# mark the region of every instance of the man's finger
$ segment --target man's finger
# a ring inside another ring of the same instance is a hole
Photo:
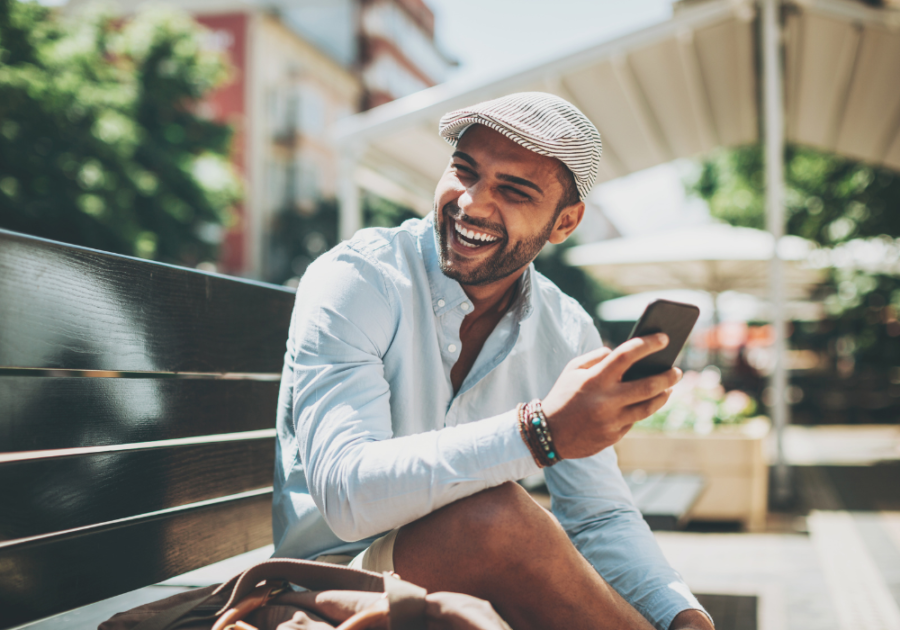
[[[622,375],[637,361],[662,349],[668,344],[669,338],[664,332],[651,335],[630,339],[619,346],[592,368],[598,374],[602,372],[613,376],[616,380],[620,380]]]
[[[587,369],[597,364],[610,354],[613,351],[607,347],[602,347],[575,358],[570,362],[569,367],[576,369]]]
[[[623,417],[627,418],[632,423],[645,419],[663,407],[670,397],[672,390],[668,389],[649,400],[629,406],[624,409]]]
[[[680,381],[682,374],[681,370],[677,368],[672,368],[665,372],[633,381],[621,383],[618,391],[625,405],[636,404],[653,398],[662,392],[672,387]]]

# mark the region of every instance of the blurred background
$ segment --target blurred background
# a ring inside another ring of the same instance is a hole
[[[546,90],[570,100],[594,121],[604,138],[600,181],[588,199],[586,220],[570,243],[544,249],[535,265],[592,313],[607,345],[622,343],[646,304],[659,297],[698,304],[702,316],[680,361],[688,373],[669,406],[641,424],[617,447],[622,467],[648,522],[661,532],[658,537],[671,560],[734,628],[900,628],[900,189],[900,3],[895,0],[630,0],[478,0],[181,0],[176,3],[0,0],[0,228],[157,261],[295,287],[311,261],[363,226],[393,226],[431,211],[433,189],[451,151],[437,135],[437,119],[448,110],[515,91]],[[853,624],[860,606],[871,614],[864,626]],[[853,554],[834,555],[847,540],[856,540]],[[545,491],[539,478],[527,482],[539,499]]]

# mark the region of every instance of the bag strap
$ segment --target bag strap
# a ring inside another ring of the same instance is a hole
[[[228,601],[216,614],[221,614],[243,598],[263,580],[284,580],[313,591],[334,590],[349,590],[375,592],[384,592],[384,581],[382,575],[373,572],[349,568],[342,566],[311,561],[279,558],[258,563],[238,576]],[[216,593],[225,591],[235,578],[218,588]]]

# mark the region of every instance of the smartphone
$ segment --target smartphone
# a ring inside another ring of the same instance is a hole
[[[657,300],[649,304],[631,332],[629,339],[662,332],[669,336],[669,344],[661,350],[645,357],[632,365],[623,376],[623,381],[631,381],[661,373],[673,367],[674,363],[687,340],[699,316],[699,308],[695,305],[666,300]]]

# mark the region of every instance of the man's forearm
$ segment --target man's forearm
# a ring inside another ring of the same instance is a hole
[[[367,442],[347,447],[344,435],[321,440],[322,446],[307,474],[310,491],[332,530],[344,540],[356,540],[402,526],[454,501],[508,481],[514,481],[535,471],[536,465],[519,435],[514,411],[477,422],[425,433]]]

